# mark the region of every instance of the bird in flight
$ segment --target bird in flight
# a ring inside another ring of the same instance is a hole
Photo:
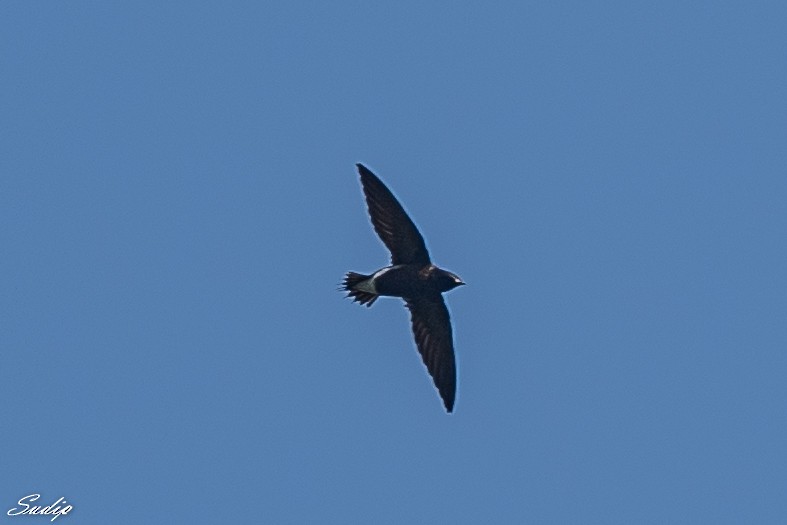
[[[410,312],[412,328],[419,353],[449,413],[453,410],[456,388],[456,371],[450,315],[441,294],[465,283],[456,275],[433,265],[422,236],[402,206],[381,180],[362,164],[357,164],[370,218],[375,231],[391,253],[391,264],[368,275],[348,271],[340,288],[360,304],[369,307],[381,296],[402,297]]]

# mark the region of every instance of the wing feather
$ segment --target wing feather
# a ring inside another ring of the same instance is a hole
[[[391,264],[420,264],[425,265],[430,263],[429,255],[422,236],[402,206],[383,182],[362,164],[357,164],[372,224],[376,232],[391,253]]]
[[[454,406],[456,386],[456,369],[450,316],[442,295],[428,298],[406,299],[406,306],[410,310],[412,327],[417,347],[422,359],[438,390],[447,411],[451,412]]]

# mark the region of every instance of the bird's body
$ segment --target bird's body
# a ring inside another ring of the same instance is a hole
[[[381,296],[402,297],[411,313],[412,328],[420,354],[442,398],[448,413],[453,410],[456,386],[456,370],[450,318],[442,293],[464,284],[459,277],[432,264],[422,236],[401,205],[386,186],[370,171],[362,165],[357,164],[371,219],[375,230],[391,252],[392,265],[382,268],[371,274],[348,272],[343,283],[343,288],[353,300],[369,307]]]
[[[414,299],[435,296],[458,285],[451,274],[445,275],[443,270],[431,264],[422,267],[418,265],[407,265],[403,264],[384,267],[370,275],[365,275],[363,279],[356,283],[351,292],[355,291],[382,296],[388,296]]]

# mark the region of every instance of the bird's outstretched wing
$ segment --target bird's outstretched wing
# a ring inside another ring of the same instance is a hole
[[[418,230],[401,205],[388,188],[369,170],[361,164],[357,164],[372,224],[378,235],[391,253],[392,264],[418,264],[425,265],[430,263],[429,255],[423,238]]]
[[[410,310],[413,331],[418,350],[438,390],[447,411],[452,412],[455,398],[456,384],[456,369],[453,345],[452,332],[449,313],[441,295],[437,294],[433,297],[413,299],[406,299],[406,306]]]

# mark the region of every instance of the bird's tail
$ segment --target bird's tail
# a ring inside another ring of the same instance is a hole
[[[380,296],[367,290],[359,289],[358,285],[370,279],[371,275],[365,275],[354,272],[348,272],[345,277],[340,290],[348,292],[346,297],[352,297],[354,302],[357,302],[370,308],[375,301]]]

